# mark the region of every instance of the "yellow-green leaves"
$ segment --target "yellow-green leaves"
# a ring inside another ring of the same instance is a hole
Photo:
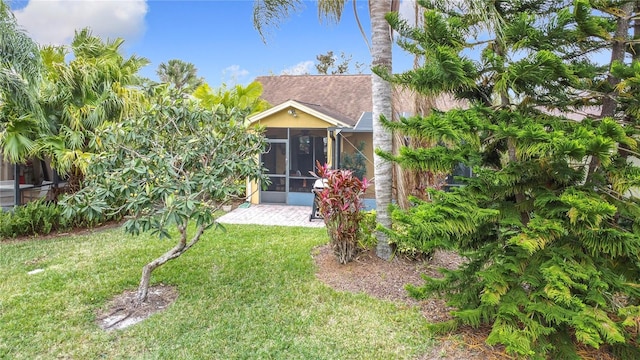
[[[589,227],[596,228],[600,226],[603,221],[610,218],[615,215],[617,208],[608,202],[593,194],[588,192],[581,192],[573,191],[565,193],[561,196],[561,200],[570,207],[567,215],[572,225],[585,225]]]

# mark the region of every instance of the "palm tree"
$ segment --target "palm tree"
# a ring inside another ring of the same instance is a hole
[[[13,163],[23,162],[32,152],[34,148],[34,140],[41,131],[46,130],[45,122],[37,102],[38,90],[41,76],[42,64],[37,44],[18,26],[14,16],[4,1],[0,0],[0,146],[6,159]]]
[[[393,4],[392,0],[374,0],[369,2],[372,33],[371,39],[372,65],[380,70],[391,73],[392,61],[392,42],[390,30],[385,16],[392,8]],[[373,132],[373,146],[376,151],[391,153],[393,149],[392,134],[383,127],[380,120],[381,116],[392,120],[392,91],[391,84],[374,73],[372,77],[372,96],[373,110],[372,114],[373,122],[372,128]],[[374,169],[377,222],[387,228],[391,228],[391,219],[387,210],[392,201],[393,168],[392,163],[383,159],[376,153],[374,157]],[[377,232],[377,242],[376,253],[381,259],[389,260],[391,256],[391,250],[388,240],[387,235],[381,232]]]
[[[203,78],[197,76],[197,69],[194,64],[177,59],[173,59],[165,63],[160,64],[156,72],[162,82],[171,84],[180,92],[186,94],[191,94],[196,88],[204,83]]]
[[[125,59],[119,52],[124,40],[118,39],[104,43],[100,38],[93,36],[87,28],[76,32],[72,43],[73,59],[65,63],[66,48],[48,46],[41,51],[47,71],[42,90],[42,105],[47,117],[52,123],[53,134],[40,139],[38,145],[40,151],[51,157],[53,166],[61,174],[70,176],[69,182],[72,189],[81,180],[90,155],[100,148],[101,141],[100,132],[104,124],[119,121],[124,117],[135,113],[140,109],[144,99],[142,92],[134,86],[139,84],[140,79],[137,74],[140,68],[148,64],[148,60],[134,56]]]
[[[383,71],[391,72],[392,58],[392,41],[389,25],[384,16],[391,11],[397,11],[399,4],[398,0],[369,0],[369,7],[372,33],[371,38],[371,45],[372,65]],[[381,126],[380,116],[392,119],[392,96],[391,86],[389,82],[374,74],[372,78],[373,126],[373,148],[389,154],[392,150],[392,135]],[[374,159],[374,173],[377,215],[377,221],[385,227],[391,228],[391,220],[387,211],[392,199],[392,164],[375,154]],[[254,25],[264,39],[264,25],[277,26],[278,22],[287,17],[302,4],[300,0],[257,0],[254,7]],[[318,0],[318,9],[320,17],[333,21],[339,22],[347,0]],[[391,256],[391,250],[387,237],[384,233],[378,232],[376,254],[387,261]]]

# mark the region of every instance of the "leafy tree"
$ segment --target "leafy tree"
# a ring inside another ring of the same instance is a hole
[[[347,57],[344,52],[341,52],[340,57],[340,63],[336,64],[338,58],[334,55],[333,51],[329,51],[325,54],[320,54],[315,57],[319,62],[315,65],[318,72],[318,74],[325,74],[323,75],[331,74],[333,75],[338,74],[345,74],[349,73],[349,66],[352,59],[351,54]],[[357,62],[356,61],[355,68],[358,73],[362,73],[362,68],[364,64]]]
[[[377,0],[369,2],[369,11],[371,23],[371,44],[372,66],[382,72],[390,73],[392,65],[392,42],[388,24],[385,18],[386,13],[398,11],[399,2],[395,0]],[[380,76],[373,74],[372,79],[373,148],[389,154],[392,150],[392,134],[382,127],[381,117],[392,119],[392,91],[390,83]],[[377,151],[374,155],[374,171],[377,220],[382,226],[391,227],[391,220],[387,208],[391,204],[392,196],[393,171],[392,164],[380,156]],[[301,0],[257,0],[254,7],[254,25],[264,40],[263,31],[265,25],[277,26],[279,21],[285,19],[294,11],[302,5]],[[318,4],[318,12],[320,17],[339,22],[347,0],[320,0]],[[376,252],[379,257],[388,260],[391,256],[391,249],[386,234],[382,232],[377,232],[376,236],[378,240]],[[366,36],[360,26],[366,41]]]
[[[66,214],[82,213],[89,218],[98,218],[110,213],[124,211],[132,217],[123,225],[126,232],[133,234],[150,231],[163,239],[174,239],[171,229],[174,225],[178,231],[177,244],[163,255],[144,266],[137,295],[137,303],[146,302],[151,273],[154,269],[181,255],[196,244],[206,230],[220,225],[216,222],[216,211],[233,195],[246,179],[266,180],[257,159],[265,144],[260,133],[247,130],[243,124],[247,112],[219,105],[209,109],[202,108],[198,101],[180,96],[180,92],[165,85],[153,89],[152,100],[140,115],[126,118],[105,128],[101,135],[104,150],[91,158],[82,190],[65,200]]]
[[[19,163],[25,160],[34,150],[34,141],[40,133],[47,130],[47,126],[38,103],[38,88],[41,79],[42,63],[37,44],[19,27],[13,14],[5,2],[0,0],[0,145],[5,158],[14,163]]]
[[[397,83],[407,85],[424,94],[451,92],[470,103],[468,108],[403,119],[397,123],[385,121],[386,126],[437,144],[434,148],[403,149],[399,155],[383,154],[387,158],[416,169],[452,172],[458,162],[474,168],[474,176],[463,180],[466,186],[450,192],[432,191],[432,203],[413,199],[416,205],[408,210],[393,210],[394,228],[386,230],[395,241],[412,243],[426,253],[438,249],[454,249],[469,260],[457,270],[443,272],[443,279],[427,278],[425,286],[409,287],[412,294],[419,297],[440,294],[455,308],[453,320],[433,326],[443,332],[465,324],[476,326],[489,323],[492,330],[486,342],[505,344],[507,351],[523,357],[577,359],[575,343],[596,347],[610,345],[621,358],[638,358],[636,331],[640,318],[640,267],[636,257],[640,248],[639,201],[640,169],[637,161],[638,111],[638,62],[623,52],[628,50],[629,19],[636,17],[634,6],[597,3],[599,9],[587,1],[531,1],[492,3],[494,16],[483,17],[450,4],[426,9],[424,27],[413,29],[394,15],[387,17],[403,38],[400,44],[408,50],[428,57],[423,67],[390,78]],[[612,62],[604,67],[591,61],[590,56],[605,49],[610,49]],[[479,29],[490,32],[487,41],[474,41]],[[585,114],[583,121],[569,120],[569,114]],[[469,48],[480,54],[479,61],[471,61]],[[601,107],[601,115],[593,106]]]
[[[191,94],[198,87],[204,83],[204,79],[197,76],[197,69],[194,64],[177,59],[172,59],[166,63],[162,63],[158,66],[157,73],[161,81],[172,85],[179,91],[185,94]]]
[[[124,58],[120,51],[124,39],[103,42],[86,28],[76,32],[71,44],[72,58],[68,63],[64,60],[68,52],[65,48],[49,46],[41,51],[46,70],[44,83],[41,89],[41,103],[46,115],[50,122],[51,134],[40,138],[38,142],[39,151],[51,157],[53,166],[61,174],[70,176],[70,186],[76,190],[88,164],[91,154],[100,150],[101,140],[97,135],[101,127],[136,113],[144,103],[144,94],[135,87],[139,82],[138,71],[149,62],[145,59],[135,56]]]

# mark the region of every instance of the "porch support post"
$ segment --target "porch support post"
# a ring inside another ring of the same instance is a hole
[[[336,146],[335,163],[334,168],[336,169],[340,169],[341,167],[340,160],[341,162],[340,156],[341,150],[342,136],[340,131],[336,135]]]
[[[20,165],[18,164],[14,164],[14,206],[18,206],[21,205],[20,202],[20,188],[19,175]]]

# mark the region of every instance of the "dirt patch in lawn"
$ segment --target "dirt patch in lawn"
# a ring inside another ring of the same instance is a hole
[[[136,291],[127,291],[115,297],[109,302],[104,310],[98,311],[96,323],[103,329],[107,331],[122,329],[140,322],[154,314],[164,310],[177,299],[178,293],[175,287],[161,284],[149,288],[148,299],[144,304],[136,305],[135,301],[136,295]]]
[[[357,293],[365,293],[374,297],[419,307],[426,320],[430,322],[444,321],[452,318],[449,313],[452,309],[439,299],[432,298],[419,301],[409,296],[404,286],[408,284],[419,285],[423,283],[421,273],[433,277],[440,277],[439,268],[456,269],[464,260],[454,252],[437,251],[430,261],[419,261],[402,258],[395,258],[388,262],[378,258],[373,251],[362,251],[354,261],[344,265],[338,263],[329,244],[314,249],[312,254],[316,264],[316,277],[336,290]],[[510,359],[515,358],[506,354],[502,346],[488,346],[485,341],[491,329],[487,327],[475,328],[463,327],[454,333],[437,338],[437,342],[429,351],[418,358],[420,360],[451,360]],[[615,358],[602,348],[598,350],[586,348],[578,350],[582,358],[596,360],[612,360]]]

